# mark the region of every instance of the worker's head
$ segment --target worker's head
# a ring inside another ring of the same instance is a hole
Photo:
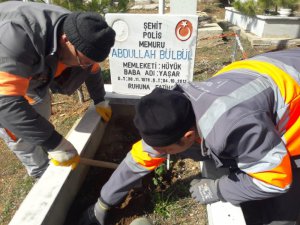
[[[96,13],[92,12],[73,12],[67,16],[63,23],[62,32],[59,38],[59,57],[61,61],[67,65],[72,66],[76,66],[87,67],[97,62],[103,61],[109,54],[111,48],[114,44],[115,40],[115,32],[112,28],[108,26],[103,17]]]
[[[141,99],[136,106],[136,114],[134,120],[135,125],[144,141],[156,150],[165,153],[173,154],[185,151],[193,144],[197,136],[197,133],[195,127],[195,115],[190,101],[183,93],[173,90],[168,90],[160,88],[156,88],[149,94],[141,98]]]

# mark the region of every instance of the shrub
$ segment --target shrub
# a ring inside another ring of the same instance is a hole
[[[278,8],[291,8],[292,10],[296,10],[297,4],[299,0],[248,0],[244,1],[238,0],[233,3],[233,7],[239,11],[246,15],[253,16],[260,14],[272,14],[276,15],[277,13]]]
[[[72,11],[92,11],[104,14],[108,12],[122,12],[126,11],[129,3],[129,0],[117,0],[119,1],[111,0],[61,0],[52,0],[52,4],[54,4],[59,5]]]

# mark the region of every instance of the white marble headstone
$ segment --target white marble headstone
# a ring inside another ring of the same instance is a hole
[[[111,50],[109,58],[112,86],[112,91],[120,94],[139,95],[144,95],[149,93],[156,87],[160,87],[170,89],[177,83],[183,83],[193,80],[193,74],[197,36],[197,16],[189,15],[131,14],[106,14],[106,20],[111,27],[116,31],[116,40],[115,44]]]

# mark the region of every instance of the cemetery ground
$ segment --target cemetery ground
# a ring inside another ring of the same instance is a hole
[[[178,224],[185,224],[190,225],[199,224],[203,225],[207,224],[205,207],[198,204],[189,196],[189,183],[198,172],[199,168],[199,163],[190,159],[179,156],[172,156],[170,170],[167,171],[163,168],[154,172],[143,181],[142,188],[138,188],[130,193],[122,204],[113,210],[114,217],[110,222],[111,224],[128,225],[135,217],[145,215],[151,218],[157,224],[171,225]],[[1,140],[0,148],[0,225],[7,225],[23,200],[35,182],[32,178],[28,177],[24,168],[11,151],[8,150]],[[202,40],[207,43],[196,50],[196,55],[194,68],[194,80],[202,80],[207,79],[224,66],[231,63],[231,57],[235,41],[234,37],[227,36],[222,38],[207,40]],[[85,99],[84,103],[79,103],[77,92],[71,96],[53,95],[52,104],[52,112],[51,121],[59,132],[65,136],[75,121],[83,115],[91,102],[84,86],[83,91]],[[228,34],[232,33],[231,28],[221,21],[224,17],[224,8],[214,5],[201,5],[198,9],[207,13],[211,20],[219,22],[224,30],[224,34]],[[253,48],[247,40],[241,39],[242,44],[248,57],[267,51],[274,50],[274,48]],[[101,172],[92,167],[91,173],[94,175],[93,179],[89,178],[91,183],[108,178],[111,173],[108,169]],[[120,162],[126,151],[130,149],[127,142],[123,147],[123,153],[114,155],[103,153],[103,160],[109,161],[109,156],[113,160]],[[102,67],[106,82],[109,82],[109,68],[107,60]],[[157,13],[157,10],[145,11],[134,11],[131,13]],[[237,50],[236,60],[242,59],[241,51]],[[96,197],[100,190],[90,190]],[[121,130],[120,135],[128,135],[125,130]],[[132,141],[138,137],[128,136],[129,140]],[[134,131],[134,126],[130,128]]]

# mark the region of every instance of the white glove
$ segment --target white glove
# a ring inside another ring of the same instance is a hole
[[[79,162],[80,158],[75,148],[67,139],[63,138],[62,139],[59,145],[54,149],[50,151],[48,151],[49,158],[50,158],[52,163],[57,166],[72,166],[72,169],[75,169]]]
[[[110,104],[109,106],[109,102],[105,100],[106,101],[103,101],[95,105],[96,111],[106,123],[107,122],[111,119],[112,114],[112,110]]]

